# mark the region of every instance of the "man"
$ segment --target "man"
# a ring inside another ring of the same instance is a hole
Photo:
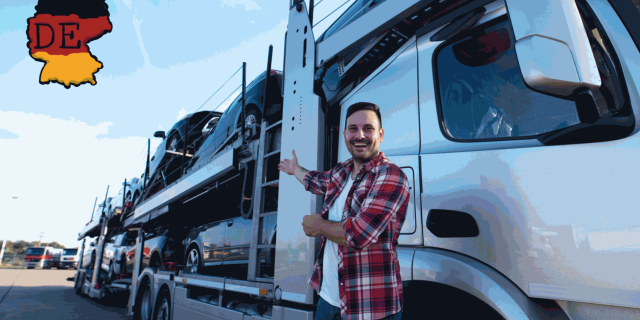
[[[399,234],[406,215],[409,198],[409,186],[406,176],[400,168],[389,161],[380,150],[384,135],[379,107],[371,103],[358,103],[348,107],[345,128],[343,132],[345,142],[352,158],[325,172],[309,171],[298,165],[295,151],[291,151],[293,158],[280,161],[279,170],[296,177],[309,192],[325,195],[322,213],[304,216],[302,225],[305,234],[310,237],[322,236],[320,251],[309,283],[320,295],[315,320],[334,319],[371,319],[400,320],[403,298],[400,269],[396,251]]]

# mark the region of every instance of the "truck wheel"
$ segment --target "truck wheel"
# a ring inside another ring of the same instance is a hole
[[[191,273],[198,273],[198,272],[201,267],[201,260],[199,256],[199,252],[197,247],[193,247],[189,252],[186,263],[186,269],[185,267],[186,272]]]
[[[161,296],[162,297],[158,304],[157,305],[155,312],[155,319],[158,320],[169,320],[170,316],[170,306],[169,299],[170,299],[167,292],[163,292]]]
[[[152,296],[151,290],[151,286],[149,282],[145,280],[143,285],[140,288],[138,301],[137,306],[138,304],[138,313],[136,319],[143,320],[150,320],[151,318],[152,304],[151,300]]]
[[[77,274],[76,273],[77,280],[76,278],[75,289],[74,287],[76,295],[81,295],[82,291],[83,283],[84,283],[84,279],[79,278]]]

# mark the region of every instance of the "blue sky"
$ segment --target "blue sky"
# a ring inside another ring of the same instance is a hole
[[[36,241],[40,232],[46,233],[42,241],[57,241],[68,246],[78,246],[77,234],[89,219],[95,198],[102,201],[108,184],[112,196],[116,194],[123,180],[140,175],[144,169],[147,139],[152,138],[152,152],[160,141],[152,136],[155,131],[168,129],[182,116],[199,108],[243,63],[247,61],[247,82],[266,69],[268,46],[274,45],[272,68],[282,70],[284,39],[288,15],[288,0],[271,1],[249,0],[170,1],[107,0],[113,31],[88,44],[92,54],[103,63],[103,67],[96,75],[97,85],[86,84],[68,89],[58,84],[41,85],[38,81],[43,63],[33,60],[28,54],[26,30],[27,19],[35,14],[36,1],[2,0],[0,7],[0,123],[0,239]],[[223,90],[203,106],[201,110],[213,110],[241,83],[241,72]],[[318,21],[346,0],[324,0],[316,9],[314,21]],[[315,28],[314,35],[320,35],[348,4]]]

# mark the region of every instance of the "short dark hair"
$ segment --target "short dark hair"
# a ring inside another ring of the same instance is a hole
[[[380,127],[381,128],[382,128],[382,124],[381,117],[380,108],[375,104],[367,102],[358,102],[348,107],[345,122],[345,129],[347,126],[347,121],[350,116],[354,113],[358,111],[365,110],[373,111],[376,115],[379,121]]]

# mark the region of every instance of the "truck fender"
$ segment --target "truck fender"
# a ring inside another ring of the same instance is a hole
[[[543,319],[548,318],[552,315],[561,316],[555,319],[569,319],[559,307],[546,309],[536,302],[528,298],[525,293],[505,276],[484,263],[462,254],[435,248],[421,248],[415,250],[410,281],[426,281],[439,283],[459,289],[479,299],[495,310],[506,319]]]

